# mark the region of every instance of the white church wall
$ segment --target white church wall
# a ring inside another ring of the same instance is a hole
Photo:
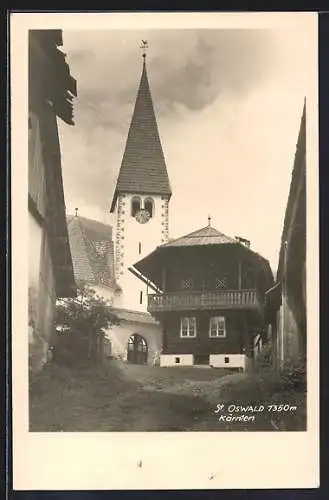
[[[147,288],[145,284],[137,278],[129,271],[129,267],[153,251],[155,248],[168,240],[168,197],[133,194],[127,194],[118,196],[117,205],[116,250],[115,261],[116,259],[116,279],[123,292],[121,303],[122,307],[139,311],[147,311]],[[153,215],[148,222],[141,225],[131,213],[131,204],[134,196],[139,196],[141,200],[141,208],[143,208],[145,199],[151,197],[154,203]]]
[[[111,342],[111,354],[115,357],[119,357],[125,361],[127,358],[127,347],[130,336],[134,334],[138,334],[144,338],[148,347],[148,364],[152,364],[153,357],[155,352],[160,353],[162,348],[162,333],[160,325],[154,324],[129,323],[122,320],[120,325],[112,326],[106,333]]]

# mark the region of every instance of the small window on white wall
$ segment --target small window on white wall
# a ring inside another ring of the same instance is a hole
[[[217,316],[215,317],[211,317],[210,319],[209,332],[209,336],[212,338],[221,338],[226,337],[226,330],[225,317]]]
[[[154,202],[152,198],[146,198],[144,202],[144,208],[148,213],[149,211],[150,217],[153,217],[154,213]]]
[[[138,211],[139,212],[141,208],[141,200],[140,198],[136,196],[137,197],[133,197],[131,203],[131,213],[132,217],[135,217]]]
[[[185,338],[192,337],[196,337],[196,318],[194,317],[183,317],[181,319],[180,336]]]

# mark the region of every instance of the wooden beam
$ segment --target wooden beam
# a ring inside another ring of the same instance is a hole
[[[162,290],[165,291],[166,289],[166,269],[164,266],[162,269]]]
[[[146,284],[154,291],[158,293],[161,293],[161,290],[153,283],[145,277],[134,268],[133,267],[129,267],[128,269],[131,273],[142,281]]]
[[[241,259],[239,259],[238,264],[238,289],[241,290],[242,288],[242,264]]]
[[[66,271],[72,271],[73,273],[73,266],[68,264],[63,265],[59,264],[59,265],[54,264],[54,268],[57,270],[62,271],[68,272]]]
[[[61,236],[49,235],[49,239],[54,242],[57,243],[65,243],[69,241],[69,238],[66,236]]]
[[[42,228],[46,227],[46,223],[45,219],[39,211],[36,203],[30,194],[28,196],[28,210],[37,221]]]

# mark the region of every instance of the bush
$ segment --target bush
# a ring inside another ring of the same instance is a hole
[[[59,300],[56,306],[55,323],[55,330],[53,346],[53,363],[70,366],[75,365],[83,365],[96,362],[103,358],[104,352],[104,338],[105,334],[104,330],[108,329],[112,324],[118,324],[118,319],[112,311],[110,303],[103,298],[97,295],[93,289],[87,286],[81,284],[78,290],[77,297]]]

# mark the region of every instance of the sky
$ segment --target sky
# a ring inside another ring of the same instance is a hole
[[[109,211],[125,145],[142,69],[141,39],[147,39],[149,47],[147,54],[147,71],[162,144],[173,194],[169,206],[169,237],[175,238],[206,226],[210,214],[212,226],[231,237],[238,236],[251,240],[251,248],[269,260],[274,272],[277,266],[281,235],[293,164],[309,69],[304,57],[308,41],[301,31],[241,29],[195,30],[179,30],[129,31],[63,31],[63,47],[72,74],[77,80],[78,96],[75,102],[75,127],[59,122],[63,169],[63,178],[67,212],[74,213],[75,206],[79,208],[79,215],[113,225],[113,217]]]

